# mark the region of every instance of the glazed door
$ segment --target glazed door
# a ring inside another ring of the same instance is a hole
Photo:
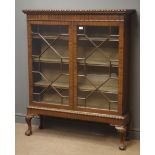
[[[75,68],[77,68],[77,72],[75,72],[75,87],[76,85],[75,91],[76,95],[75,102],[76,109],[84,111],[97,112],[113,113],[117,113],[119,105],[118,106],[119,100],[119,89],[118,85],[119,81],[119,50],[120,46],[119,41],[120,37],[119,26],[118,24],[112,25],[108,25],[103,24],[98,26],[93,25],[86,23],[88,24],[80,24],[76,26],[76,39],[77,37],[76,58],[75,56],[76,61]]]
[[[31,29],[30,40],[32,48],[32,52],[29,48],[31,55],[32,53],[30,65],[32,65],[32,70],[29,71],[33,73],[31,74],[30,72],[30,80],[32,77],[32,82],[30,83],[30,87],[32,94],[32,105],[37,106],[70,108],[72,105],[70,97],[72,94],[72,89],[70,84],[70,80],[71,76],[73,76],[69,69],[70,64],[69,49],[69,37],[70,39],[69,30],[69,24],[67,25],[60,25],[54,24],[56,25],[51,25],[47,23],[47,25],[40,23],[42,24],[31,24]]]

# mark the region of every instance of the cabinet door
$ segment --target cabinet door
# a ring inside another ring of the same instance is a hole
[[[104,26],[104,24],[100,26],[90,25],[78,25],[76,28],[77,43],[76,62],[77,71],[76,76],[76,82],[77,87],[75,88],[76,96],[75,102],[77,110],[91,111],[98,112],[117,113],[118,111],[118,102],[119,96],[118,85],[119,79],[118,81],[119,73],[119,38],[120,40],[119,31],[119,26],[116,25],[112,26]]]
[[[32,62],[32,97],[32,104],[35,105],[39,105],[44,106],[48,105],[53,106],[66,106],[66,107],[70,105],[69,99],[70,93],[69,89],[70,85],[69,78],[70,80],[69,63],[70,62],[69,55],[69,25],[48,25],[31,24],[31,33],[33,34],[30,34],[31,38],[32,48],[31,54],[33,55],[31,56]]]

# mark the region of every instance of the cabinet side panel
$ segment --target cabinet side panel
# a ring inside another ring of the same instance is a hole
[[[129,84],[128,86],[129,80],[129,63],[130,59],[129,61],[130,55],[129,57],[130,47],[130,32],[129,34],[130,30],[129,32],[130,26],[130,20],[128,17],[125,21],[125,28],[124,39],[125,37],[124,46],[124,70],[123,74],[124,78],[123,85],[123,93],[124,91],[123,100],[123,113],[124,113],[128,112],[129,107],[128,102],[129,104],[128,92],[129,94]]]
[[[124,22],[121,22],[120,25],[119,33],[120,37],[119,48],[119,75],[118,80],[119,78],[118,85],[118,91],[119,89],[118,93],[119,91],[118,102],[119,102],[118,107],[119,114],[122,114],[123,112],[123,94],[124,96],[123,88],[124,74],[123,76],[124,70]]]
[[[121,46],[121,49],[122,53],[120,58],[122,66],[120,69],[121,75],[120,79],[120,83],[122,91],[121,95],[122,93],[121,100],[123,101],[119,103],[121,103],[120,107],[120,111],[122,115],[123,114],[127,112],[128,110],[128,99],[129,101],[128,95],[129,91],[128,88],[129,90],[128,83],[129,82],[128,79],[129,74],[128,71],[129,71],[128,69],[129,65],[128,67],[129,57],[129,49],[130,51],[129,46],[130,37],[129,30],[130,24],[129,17],[126,17],[123,24],[122,23],[121,30],[121,44],[120,42]]]
[[[27,29],[28,43],[28,65],[29,79],[29,104],[31,104],[32,100],[32,44],[31,29],[31,23],[30,25],[29,21],[27,21]]]

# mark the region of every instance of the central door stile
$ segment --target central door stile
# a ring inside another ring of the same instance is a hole
[[[69,100],[70,105],[72,108],[73,109],[74,109],[75,93],[76,95],[75,90],[75,77],[74,75],[76,71],[75,64],[75,59],[76,45],[76,41],[75,32],[76,34],[75,25],[74,27],[73,22],[70,22],[69,27],[69,72],[70,76],[69,79],[70,77],[69,81],[70,87],[69,97],[70,95]]]
[[[74,108],[76,111],[77,107],[77,84],[78,78],[77,73],[78,75],[77,59],[77,23],[75,22],[72,23],[73,29],[73,37],[74,35],[73,40],[73,51],[74,55],[73,53],[74,67],[74,82],[73,80],[74,84]]]

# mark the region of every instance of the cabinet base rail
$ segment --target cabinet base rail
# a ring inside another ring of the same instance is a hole
[[[27,115],[25,118],[28,128],[25,133],[26,136],[28,136],[32,135],[32,128],[31,121],[34,116],[39,116],[40,118],[40,123],[39,128],[42,129],[43,129],[43,116],[48,116],[65,118],[76,119],[95,122],[107,123],[111,125],[112,126],[114,126],[119,133],[120,137],[120,141],[119,148],[121,150],[125,150],[126,148],[126,141],[127,129],[129,122],[129,117],[126,113],[126,115],[118,115],[104,114],[92,113],[86,112],[82,112],[70,110],[59,109],[51,108],[33,107],[29,106]]]

